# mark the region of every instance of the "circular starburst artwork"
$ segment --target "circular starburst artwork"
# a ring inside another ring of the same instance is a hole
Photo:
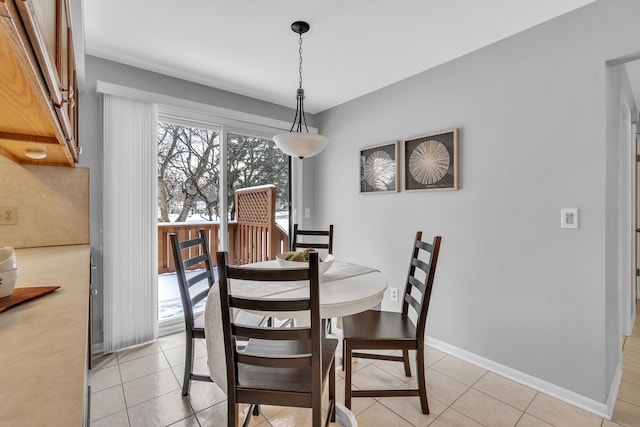
[[[365,161],[363,169],[364,180],[372,187],[379,191],[384,191],[394,189],[395,185],[395,162],[387,152],[377,150],[370,154]]]
[[[448,150],[441,142],[434,140],[427,140],[419,144],[410,155],[408,163],[409,172],[415,180],[424,185],[428,185],[433,184],[441,180],[445,175],[449,168],[451,158]]]

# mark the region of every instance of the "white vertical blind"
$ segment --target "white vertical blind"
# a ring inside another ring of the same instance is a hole
[[[157,163],[156,129],[157,121],[156,105],[110,95],[103,94],[104,157],[103,224],[104,303],[104,352],[111,352],[121,348],[153,340],[157,335],[157,199],[156,195]]]

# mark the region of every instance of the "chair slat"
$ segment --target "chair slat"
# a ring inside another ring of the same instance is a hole
[[[264,356],[260,356],[241,353],[237,353],[237,363],[256,366],[276,368],[301,368],[310,367],[312,364],[312,358],[310,354],[302,355],[292,355],[272,357]]]
[[[200,236],[196,238],[179,242],[179,247],[181,250],[183,249],[201,245],[203,244],[203,240]]]
[[[230,307],[241,309],[257,311],[266,311],[270,312],[281,311],[299,311],[310,310],[311,306],[308,299],[279,299],[257,298],[248,298],[229,296],[229,303]]]
[[[318,243],[297,243],[295,248],[313,248],[328,249],[329,245],[328,244]]]
[[[209,288],[206,289],[191,297],[192,304],[194,305],[206,298],[208,294],[209,290]]]
[[[297,231],[299,235],[321,236],[328,236],[330,235],[330,231],[320,230],[304,230],[298,229]]]
[[[203,271],[198,273],[187,279],[187,284],[189,288],[190,288],[196,284],[197,284],[210,277],[211,277],[211,271],[205,270]]]
[[[430,268],[429,264],[419,259],[415,258],[411,260],[411,263],[412,265],[422,270],[423,272],[428,273]]]
[[[415,246],[428,252],[433,252],[434,247],[432,243],[426,242],[421,240],[417,240]]]
[[[287,340],[307,340],[311,339],[311,333],[309,328],[288,327],[286,328],[258,327],[252,327],[244,326],[234,323],[232,326],[233,335],[249,338],[262,339]]]
[[[423,295],[426,289],[426,285],[418,279],[412,276],[408,277],[408,281],[413,287],[417,288]]]
[[[202,263],[208,260],[208,255],[206,254],[201,254],[186,260],[183,260],[183,266],[187,269],[192,266],[195,265]]]
[[[227,278],[231,279],[242,280],[278,281],[300,281],[309,280],[309,269],[259,269],[236,267],[227,266]],[[268,275],[264,275],[266,271]]]
[[[420,314],[421,309],[421,305],[419,301],[418,301],[412,296],[408,294],[405,294],[404,301],[413,307],[416,312]]]

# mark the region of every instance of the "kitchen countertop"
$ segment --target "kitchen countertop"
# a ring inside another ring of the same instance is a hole
[[[19,305],[0,313],[0,425],[21,426],[83,426],[86,394],[86,376],[88,305],[90,274],[90,245],[73,245],[23,249],[16,249],[16,260],[20,273],[16,287],[62,286],[53,293]]]

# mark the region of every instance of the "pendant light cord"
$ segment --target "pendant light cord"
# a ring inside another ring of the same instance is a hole
[[[302,57],[302,33],[299,33],[299,88],[302,89],[302,62],[303,64]]]

